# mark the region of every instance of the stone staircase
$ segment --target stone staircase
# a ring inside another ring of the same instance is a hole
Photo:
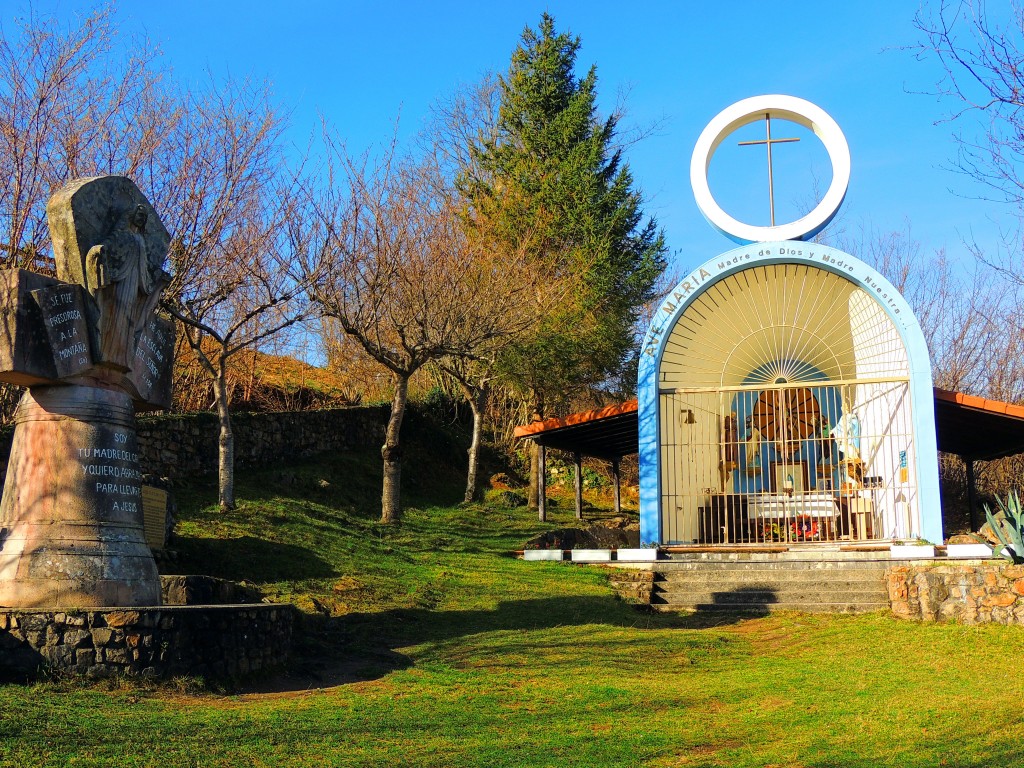
[[[885,579],[886,568],[892,562],[855,553],[836,553],[801,556],[799,552],[773,556],[757,555],[704,556],[697,559],[672,559],[652,563],[646,574],[612,576],[612,582],[624,584],[619,593],[636,602],[649,602],[653,609],[662,611],[739,612],[762,614],[777,610],[854,613],[890,610],[890,604]]]

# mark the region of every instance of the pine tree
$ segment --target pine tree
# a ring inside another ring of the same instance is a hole
[[[508,244],[527,245],[533,256],[560,275],[574,276],[572,296],[538,330],[503,354],[501,371],[529,401],[533,412],[542,417],[552,408],[565,404],[574,391],[621,375],[635,345],[635,326],[641,306],[653,296],[657,280],[665,268],[665,238],[652,218],[644,221],[642,200],[616,141],[617,116],[599,119],[596,103],[597,74],[593,65],[581,79],[575,73],[580,38],[556,32],[554,19],[545,12],[537,30],[525,29],[506,75],[500,78],[500,102],[495,131],[472,147],[472,161],[459,180],[468,201],[468,222],[480,235]]]

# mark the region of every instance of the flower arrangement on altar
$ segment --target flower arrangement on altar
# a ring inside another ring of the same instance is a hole
[[[783,528],[776,522],[765,522],[762,531],[763,540],[768,541],[778,541],[782,539]]]
[[[808,541],[820,539],[820,524],[818,520],[808,515],[799,515],[792,519],[788,525],[789,541]],[[787,526],[776,521],[764,522],[762,530],[762,536],[764,541],[782,541],[785,537]]]
[[[799,515],[791,522],[791,531],[794,539],[800,541],[814,540],[819,538],[819,521],[807,515]]]

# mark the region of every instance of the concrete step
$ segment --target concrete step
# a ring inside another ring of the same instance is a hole
[[[770,551],[747,550],[684,552],[664,552],[658,563],[699,561],[703,562],[750,561],[778,561],[791,562],[829,560],[838,561],[888,561],[892,559],[888,544],[883,548],[859,550],[842,549],[837,547],[818,547]]]
[[[803,584],[870,583],[884,584],[884,572],[871,569],[846,569],[833,571],[791,570],[775,570],[760,569],[754,570],[732,571],[728,570],[708,571],[710,570],[657,573],[654,578],[655,582],[665,584],[726,583],[744,584],[753,583],[799,583]]]
[[[893,564],[891,560],[809,560],[787,561],[783,560],[699,561],[659,561],[652,564],[652,569],[660,573],[687,571],[751,571],[761,570],[784,571],[827,571],[850,570],[872,570],[880,573]]]
[[[878,590],[836,590],[832,591],[810,590],[790,590],[760,589],[756,588],[736,590],[710,588],[686,591],[674,590],[670,592],[655,590],[650,593],[650,599],[669,603],[738,602],[874,602],[888,601],[889,596]]]
[[[797,593],[811,595],[819,595],[823,599],[829,596],[852,594],[870,594],[887,598],[888,592],[884,585],[865,582],[834,585],[815,583],[808,584],[760,582],[745,584],[737,583],[701,582],[699,583],[668,585],[655,583],[651,589],[651,594],[668,595],[687,595],[703,593],[721,593],[770,592],[777,595]]]
[[[847,552],[818,547],[811,550],[768,553],[764,552],[730,552],[674,553],[672,559],[645,564],[644,570],[649,574],[635,596],[650,601],[652,608],[660,611],[743,612],[761,614],[774,611],[859,613],[890,610],[885,572],[892,564],[887,551],[883,558],[876,553]]]
[[[752,587],[739,589],[716,589],[712,588],[690,591],[673,590],[665,592],[658,590],[652,593],[652,603],[677,604],[685,605],[711,603],[717,604],[774,603],[881,603],[889,604],[885,591],[866,589],[829,590],[801,589],[777,589]]]
[[[890,609],[884,575],[888,560],[848,559],[819,559],[814,560],[749,557],[741,558],[676,560],[658,564],[653,576],[650,604],[658,611],[713,611],[763,613],[782,610],[809,612],[870,612]]]
[[[662,612],[741,613],[745,613],[761,615],[777,611],[788,611],[810,613],[866,613],[880,611],[888,611],[890,607],[888,602],[818,602],[737,603],[733,604],[708,603],[680,604],[652,603],[650,608]]]
[[[786,576],[780,578],[770,573],[751,574],[748,578],[730,574],[723,577],[716,574],[696,574],[684,576],[677,576],[667,579],[655,577],[652,582],[657,587],[664,589],[692,589],[711,585],[728,589],[737,589],[752,586],[761,586],[783,589],[791,588],[822,589],[848,588],[885,590],[886,586],[885,580],[880,577],[870,578],[865,574],[837,574],[835,578],[814,577],[798,578]]]

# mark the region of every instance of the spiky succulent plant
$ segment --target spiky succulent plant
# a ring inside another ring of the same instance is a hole
[[[997,496],[997,503],[1004,519],[1002,523],[998,521],[988,504],[984,505],[987,521],[989,526],[1002,545],[1001,549],[1003,556],[1014,563],[1024,563],[1024,512],[1018,492],[1014,490],[1008,494],[1005,502]]]

